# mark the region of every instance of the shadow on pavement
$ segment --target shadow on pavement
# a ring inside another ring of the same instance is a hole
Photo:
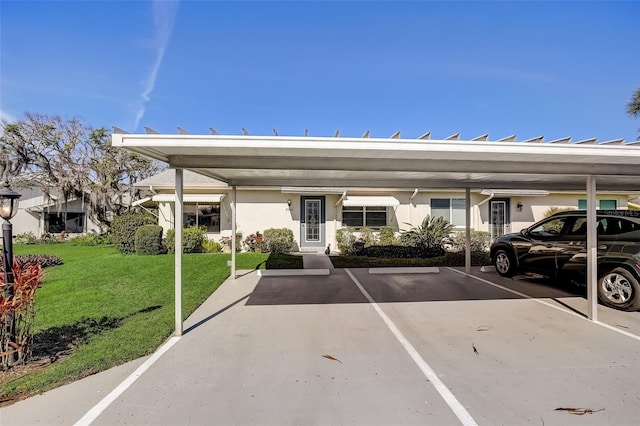
[[[521,296],[441,267],[439,274],[415,274],[369,275],[367,269],[349,269],[377,303],[452,301],[475,300],[522,299]],[[331,276],[262,277],[245,305],[329,304],[352,303],[369,303],[343,269],[333,269]],[[558,287],[558,283],[540,280],[530,281],[520,279],[514,280],[500,278],[497,274],[485,273],[478,277],[535,298],[582,297],[581,291],[566,286]]]

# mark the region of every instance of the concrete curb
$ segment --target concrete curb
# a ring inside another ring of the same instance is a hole
[[[369,274],[415,274],[436,273],[440,272],[438,267],[387,267],[383,268],[369,268]]]
[[[274,269],[272,270],[259,270],[257,274],[260,277],[287,276],[321,276],[330,275],[330,269]]]
[[[493,266],[482,266],[480,270],[482,272],[495,272],[495,267]]]

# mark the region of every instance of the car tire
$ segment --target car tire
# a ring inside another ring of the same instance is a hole
[[[605,305],[619,310],[630,311],[635,311],[640,309],[640,284],[629,271],[623,268],[616,268],[601,275],[598,280],[598,296],[601,302]]]
[[[516,275],[516,264],[514,255],[510,252],[504,249],[500,249],[496,251],[493,259],[493,263],[497,273],[501,276],[506,277],[512,277]]]

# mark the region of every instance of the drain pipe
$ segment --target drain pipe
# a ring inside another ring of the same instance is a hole
[[[485,204],[491,200],[495,197],[495,193],[493,191],[487,190],[482,190],[480,194],[487,195],[482,193],[486,192],[485,191],[489,192],[489,196],[488,197],[477,204],[476,215],[476,223],[479,227],[480,220],[480,216],[479,218],[480,212],[480,207]],[[490,217],[489,220],[490,222]]]
[[[332,241],[332,244],[334,244],[334,248],[337,248],[337,241],[335,237],[337,233],[337,221],[339,209],[340,204],[341,204],[346,197],[347,193],[346,189],[334,205],[335,209],[334,224],[334,237]],[[341,220],[341,224],[342,226],[342,222]]]

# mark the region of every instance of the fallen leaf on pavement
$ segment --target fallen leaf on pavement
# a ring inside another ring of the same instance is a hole
[[[605,409],[599,409],[595,410],[588,408],[568,408],[563,407],[559,408],[556,408],[555,411],[565,411],[571,414],[577,415],[592,414],[596,412],[602,411]]]
[[[323,357],[331,360],[336,361],[342,364],[342,362],[338,359],[330,355],[322,355]]]

